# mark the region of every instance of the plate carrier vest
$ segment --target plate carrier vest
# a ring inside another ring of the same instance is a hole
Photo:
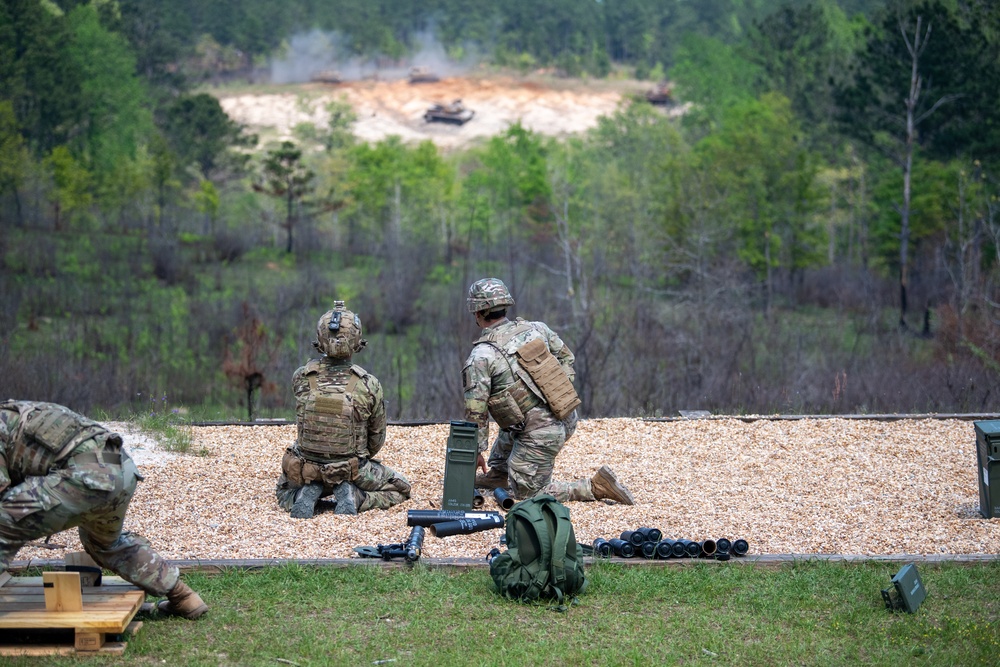
[[[305,458],[320,462],[327,462],[340,459],[367,456],[367,422],[357,420],[353,404],[353,395],[358,382],[368,373],[358,365],[328,367],[318,360],[312,360],[307,365],[305,373],[311,389],[306,399],[302,418],[299,423],[298,446],[301,453]]]
[[[19,416],[16,425],[10,434],[10,440],[7,451],[8,468],[26,476],[44,476],[58,462],[68,457],[82,442],[108,432],[103,426],[60,405],[43,402],[12,401],[0,403],[0,408],[18,412]]]

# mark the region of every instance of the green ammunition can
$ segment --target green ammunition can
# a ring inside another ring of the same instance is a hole
[[[478,447],[478,427],[474,422],[452,421],[447,445],[442,506],[442,510],[454,510],[469,511],[473,510],[475,491],[474,487]]]
[[[975,421],[976,444],[978,471],[977,475],[980,494],[980,513],[986,518],[992,518],[1000,516],[1000,420]]]

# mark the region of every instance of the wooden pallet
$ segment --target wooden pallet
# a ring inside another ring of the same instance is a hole
[[[136,633],[142,624],[132,619],[145,601],[145,592],[120,578],[113,576],[105,576],[100,587],[82,587],[82,611],[47,611],[42,577],[12,577],[6,572],[0,577],[0,656],[28,655],[32,656],[77,654],[92,655],[96,653],[115,654],[123,653],[127,644],[124,636]]]

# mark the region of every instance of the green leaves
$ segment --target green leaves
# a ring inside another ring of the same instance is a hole
[[[822,259],[818,249],[824,233],[811,220],[819,199],[816,187],[817,159],[804,148],[803,137],[792,112],[788,99],[776,94],[768,94],[758,99],[732,105],[723,115],[720,130],[701,141],[696,148],[702,168],[710,173],[709,178],[726,202],[720,213],[727,216],[738,231],[738,253],[760,278],[768,277],[772,268],[798,269],[817,264]]]
[[[256,142],[243,133],[243,128],[229,118],[222,109],[217,98],[206,93],[179,96],[165,111],[164,129],[172,148],[183,166],[194,166],[202,178],[211,178],[218,169],[227,166],[238,166],[239,160],[229,153],[235,147],[251,145]]]

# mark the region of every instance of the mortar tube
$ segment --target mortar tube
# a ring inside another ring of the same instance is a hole
[[[512,508],[516,501],[509,493],[506,489],[500,488],[496,488],[493,492],[494,499],[499,507],[504,511],[508,511]]]
[[[464,519],[433,524],[428,528],[432,535],[439,538],[462,534],[470,534],[487,530],[501,528],[505,525],[503,517],[497,516],[486,519]]]
[[[473,502],[472,504],[474,509],[478,509],[482,507],[485,503],[485,496],[483,490],[479,489],[474,489]]]
[[[496,511],[485,511],[469,512],[458,510],[408,510],[407,515],[407,525],[428,527],[434,524],[449,521],[454,521],[466,519],[481,519],[502,518],[502,515]]]
[[[700,542],[700,557],[712,557],[716,553],[717,547],[717,542],[714,540],[708,539]]]
[[[657,543],[648,541],[641,544],[639,550],[641,554],[644,558],[651,559],[655,557],[656,553],[656,549]]]
[[[726,538],[720,538],[716,541],[717,545],[717,551],[720,553],[728,553],[731,549],[732,544],[730,540]]]
[[[422,553],[422,548],[425,532],[425,528],[421,526],[414,526],[411,531],[409,536],[404,546],[404,557],[406,561],[412,563],[418,561]]]

